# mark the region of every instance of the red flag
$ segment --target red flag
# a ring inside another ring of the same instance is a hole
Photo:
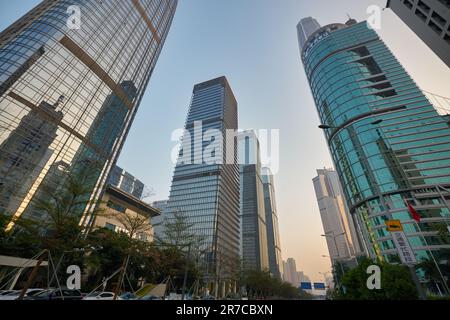
[[[408,204],[408,209],[411,214],[413,218],[416,222],[420,222],[421,221],[421,217],[415,209],[409,202]]]

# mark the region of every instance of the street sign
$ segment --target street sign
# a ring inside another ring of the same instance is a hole
[[[300,285],[300,289],[307,290],[312,290],[312,286],[311,282],[301,282]]]
[[[406,265],[413,265],[417,263],[414,252],[413,251],[405,233],[402,231],[398,231],[396,232],[391,232],[393,241],[397,249],[397,251],[402,263]]]
[[[314,283],[314,289],[317,290],[326,290],[326,288],[325,283]]]
[[[385,223],[389,232],[394,232],[403,231],[403,227],[400,220],[386,220]]]

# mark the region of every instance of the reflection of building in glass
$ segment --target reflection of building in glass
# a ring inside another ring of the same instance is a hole
[[[39,105],[37,110],[31,110],[23,117],[18,125],[0,145],[0,209],[6,213],[11,213],[16,211],[21,202],[21,198],[26,195],[40,171],[46,164],[52,155],[52,151],[49,147],[57,136],[56,132],[60,121],[63,117],[63,113],[56,110],[61,99],[57,103],[51,105],[44,101]],[[47,120],[51,117],[51,121]]]
[[[425,243],[428,243],[437,261],[446,261],[445,251],[450,245],[449,240],[439,236],[439,231],[450,215],[448,204],[450,181],[450,129],[447,122],[438,113],[376,33],[368,27],[366,22],[359,23],[350,19],[346,24],[332,24],[319,29],[309,37],[302,50],[302,58],[321,121],[324,125],[326,136],[346,200],[357,230],[360,234],[366,254],[391,262],[400,261],[390,233],[386,230],[385,221],[389,219],[401,220],[409,241],[418,259],[431,258]],[[413,221],[404,201],[410,201],[422,217],[419,230]]]
[[[261,173],[260,148],[258,139],[254,131],[247,131],[239,134],[240,170],[240,183],[241,227],[241,232],[242,258],[243,268],[247,270],[258,270],[263,271],[269,269],[268,253],[266,229],[266,214],[264,204],[264,194],[263,183]]]
[[[224,133],[227,129],[236,130],[238,125],[237,114],[237,104],[232,91],[225,76],[195,85],[187,119],[185,129],[190,132],[191,139],[194,140],[194,131],[196,136],[201,136],[198,145],[184,141],[183,145],[187,148],[181,150],[179,160],[175,168],[169,199],[166,209],[163,213],[165,222],[170,222],[175,212],[188,218],[193,225],[192,232],[203,237],[203,247],[205,254],[203,266],[206,275],[205,282],[209,285],[211,292],[222,296],[236,284],[229,280],[235,267],[233,263],[237,261],[239,257],[240,230],[239,225],[239,168],[237,164],[237,138],[231,139]],[[214,142],[219,147],[210,153],[215,153],[216,162],[208,164],[202,156],[209,156],[207,147]],[[205,138],[202,145],[202,138],[207,131],[214,128],[224,135],[213,140]],[[194,127],[195,121],[202,121],[202,128]],[[231,158],[234,164],[227,164],[226,160]],[[183,162],[184,158],[194,164]],[[227,151],[220,153],[219,148]],[[225,152],[234,152],[227,156]],[[190,150],[186,147],[191,145]]]
[[[275,195],[275,187],[273,175],[269,168],[262,168],[262,175],[264,191],[265,213],[265,217],[267,232],[268,257],[269,259],[269,270],[271,274],[281,279],[282,260],[280,236],[279,231],[278,214]]]
[[[114,166],[114,168],[112,169],[108,179],[108,184],[112,185],[130,194],[139,199],[142,199],[143,195],[144,188],[144,184],[139,180],[129,173],[118,166]]]
[[[63,163],[70,167],[63,172],[75,174],[89,173],[93,191],[91,199],[99,199],[110,170],[114,165],[135,115],[168,33],[177,5],[177,0],[140,0],[122,1],[118,0],[102,1],[76,1],[82,12],[81,29],[70,30],[67,26],[67,8],[70,4],[63,1],[44,1],[0,34],[0,137],[1,148],[0,181],[4,184],[0,193],[0,212],[8,211],[17,218],[24,212],[30,212],[39,195],[42,195],[42,184],[58,183],[44,188],[57,190],[64,177],[58,179],[50,176],[54,171],[59,178],[60,172],[52,169]],[[82,222],[86,224],[92,222],[92,204],[84,212]],[[56,102],[60,96],[66,97],[56,110],[49,110],[51,104]],[[16,196],[13,205],[8,202],[12,194]],[[29,181],[18,184],[21,177],[27,177]],[[13,165],[15,170],[6,170]]]

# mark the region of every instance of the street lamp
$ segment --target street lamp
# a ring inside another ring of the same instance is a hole
[[[334,129],[338,129],[339,127],[329,125],[325,124],[320,124],[318,127],[318,128],[323,130]],[[382,119],[378,119],[370,123],[372,125],[378,125],[382,123],[383,121]]]

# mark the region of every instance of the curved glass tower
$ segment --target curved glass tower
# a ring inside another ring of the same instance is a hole
[[[418,260],[428,258],[431,251],[438,262],[444,261],[450,247],[449,237],[442,237],[440,230],[445,229],[450,217],[449,204],[450,192],[450,123],[437,112],[381,39],[366,23],[351,20],[345,24],[332,24],[321,28],[309,37],[302,50],[302,59],[328,143],[347,201],[368,255],[392,262],[398,261],[398,255],[390,233],[386,231],[385,220],[398,219],[402,221],[406,234]],[[406,202],[411,203],[423,218],[418,228],[407,208]]]
[[[15,220],[23,215],[35,218],[42,218],[33,206],[45,193],[58,191],[69,174],[85,175],[91,191],[91,199],[98,199],[109,172],[116,160],[137,110],[169,30],[177,4],[177,0],[131,0],[127,1],[111,0],[106,1],[84,0],[45,0],[0,34],[0,212],[10,214]],[[85,208],[79,212],[83,223],[89,226],[91,208]]]

